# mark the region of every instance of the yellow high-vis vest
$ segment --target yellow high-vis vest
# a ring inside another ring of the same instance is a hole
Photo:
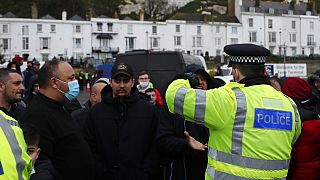
[[[32,164],[31,159],[27,153],[27,146],[24,139],[23,133],[19,126],[17,121],[0,110],[0,180],[29,180],[32,169]]]
[[[229,83],[222,87],[208,91],[190,88],[188,80],[180,80],[173,81],[169,86],[166,93],[166,99],[170,112],[182,115],[189,121],[202,124],[209,128],[210,134],[208,145],[208,164],[206,172],[206,180],[212,179],[217,180],[264,179],[286,179],[290,160],[292,147],[301,133],[301,121],[295,103],[288,97],[268,85],[257,85],[246,87],[242,84],[234,82]]]

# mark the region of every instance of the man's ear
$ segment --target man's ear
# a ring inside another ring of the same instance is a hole
[[[0,92],[3,92],[5,89],[5,84],[4,83],[0,83]]]
[[[51,79],[50,77],[49,84],[48,85],[55,89],[58,89],[57,80],[56,78],[52,77]]]
[[[132,82],[133,80],[132,84],[132,88],[135,84],[135,79],[133,77]]]

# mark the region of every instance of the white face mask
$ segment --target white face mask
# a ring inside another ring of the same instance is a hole
[[[149,83],[150,82],[141,82],[139,83],[141,87],[141,88],[145,88],[148,87]]]

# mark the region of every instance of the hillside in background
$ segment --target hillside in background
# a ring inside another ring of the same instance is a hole
[[[16,16],[26,18],[31,18],[31,7],[36,5],[38,12],[38,18],[49,14],[57,19],[61,19],[61,12],[65,9],[68,13],[68,18],[69,18],[76,14],[85,19],[89,19],[91,17],[96,17],[102,15],[110,17],[120,17],[129,16],[134,19],[138,19],[138,12],[137,10],[130,12],[127,14],[121,14],[121,7],[129,4],[136,5],[136,7],[145,7],[145,18],[148,19],[163,20],[178,12],[187,13],[199,13],[203,11],[211,12],[211,14],[225,14],[227,11],[227,0],[195,0],[180,8],[174,7],[163,8],[169,3],[165,0],[147,0],[143,1],[135,0],[0,0],[0,14],[4,14],[8,12],[13,12]],[[316,4],[315,9],[320,13],[320,0],[315,0]],[[284,1],[282,0],[272,0],[275,1]],[[257,2],[260,0],[252,0]]]

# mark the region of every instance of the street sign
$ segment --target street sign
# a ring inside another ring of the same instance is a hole
[[[286,63],[284,68],[284,64],[281,63],[277,64],[266,63],[265,65],[268,75],[273,76],[277,74],[279,78],[284,76],[284,70],[286,71],[286,77],[307,77],[307,65],[304,63]]]

